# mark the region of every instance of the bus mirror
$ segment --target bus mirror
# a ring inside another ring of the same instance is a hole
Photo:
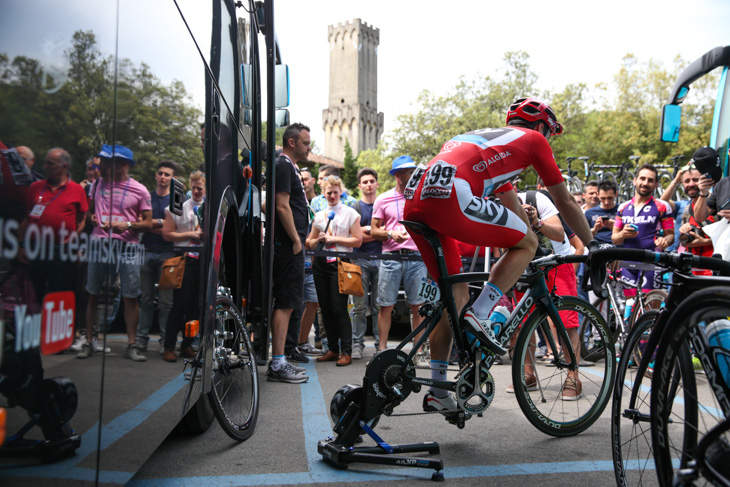
[[[249,64],[241,64],[242,98],[242,106],[246,108],[252,108],[253,104],[252,95],[252,66]]]
[[[276,109],[276,128],[287,127],[290,123],[290,115],[288,109]]]
[[[288,65],[280,64],[275,66],[275,108],[284,108],[289,106],[289,76]]]
[[[680,129],[681,115],[681,106],[677,105],[669,104],[663,106],[661,121],[661,140],[665,142],[678,142]]]

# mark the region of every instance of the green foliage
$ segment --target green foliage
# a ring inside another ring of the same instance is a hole
[[[341,172],[341,176],[346,188],[347,188],[351,197],[359,198],[359,191],[357,177],[357,173],[359,169],[356,164],[357,158],[353,156],[353,152],[348,140],[345,140],[345,150],[344,167]]]
[[[380,146],[377,153],[360,155],[359,162],[372,156],[375,163],[382,163],[400,155],[409,154],[419,163],[426,163],[438,153],[442,144],[456,135],[480,128],[503,126],[507,107],[517,98],[528,95],[548,101],[565,127],[563,135],[550,139],[557,163],[563,168],[567,156],[586,156],[600,164],[620,164],[629,160],[629,155],[641,155],[641,162],[663,163],[679,152],[689,158],[698,147],[709,144],[715,94],[719,73],[715,72],[694,82],[691,94],[682,106],[683,114],[680,142],[675,144],[661,142],[658,135],[661,109],[677,76],[687,63],[678,57],[671,68],[664,67],[651,60],[642,63],[632,54],[625,55],[621,68],[610,84],[600,84],[591,89],[584,83],[570,84],[557,93],[541,92],[536,88],[538,77],[530,68],[528,55],[523,52],[507,52],[504,58],[504,67],[497,78],[479,77],[473,80],[460,79],[452,92],[440,96],[425,90],[418,97],[418,111],[396,117],[399,125],[392,133],[390,151]],[[524,185],[535,185],[536,174],[531,170],[520,175]],[[384,179],[379,187],[381,191],[388,189]],[[574,164],[572,168],[582,174],[583,168]]]
[[[133,176],[149,188],[154,187],[154,171],[159,160],[173,159],[183,165],[185,177],[203,162],[199,128],[202,112],[194,106],[182,82],[173,80],[169,85],[163,84],[145,63],[137,66],[127,59],[120,59],[117,68],[116,115],[114,100],[115,65],[112,56],[105,57],[98,49],[94,32],[77,31],[73,36],[72,47],[65,53],[69,71],[46,77],[44,86],[38,60],[19,56],[10,61],[6,55],[0,53],[0,112],[14,115],[0,117],[0,131],[6,144],[30,146],[35,152],[37,160],[41,160],[46,150],[60,146],[71,154],[74,180],[84,179],[84,162],[99,150],[103,143],[111,143],[116,132],[116,142],[133,150],[136,163],[131,172]],[[61,84],[60,89],[54,91],[48,88]]]
[[[370,149],[362,151],[358,154],[357,163],[359,169],[368,167],[373,169],[377,172],[379,185],[378,193],[380,194],[395,187],[395,179],[388,172],[391,168],[392,161],[394,158],[389,151],[387,143],[381,140],[375,149]]]

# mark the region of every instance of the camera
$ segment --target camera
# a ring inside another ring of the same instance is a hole
[[[686,245],[694,241],[696,237],[690,233],[681,233],[679,237],[680,244]],[[690,231],[695,233],[698,235],[704,235],[701,229],[695,226],[691,226]]]

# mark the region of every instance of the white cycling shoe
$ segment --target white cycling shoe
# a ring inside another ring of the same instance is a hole
[[[507,351],[497,340],[491,326],[492,322],[488,319],[481,320],[476,316],[472,307],[471,307],[466,310],[464,317],[464,320],[468,326],[469,331],[477,337],[483,345],[496,354],[503,355],[507,353]]]

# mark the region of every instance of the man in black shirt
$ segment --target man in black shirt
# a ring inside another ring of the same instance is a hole
[[[285,342],[289,322],[293,309],[301,309],[304,277],[304,260],[303,243],[306,237],[308,222],[308,205],[302,184],[298,174],[296,162],[306,160],[311,149],[310,131],[307,126],[297,123],[287,126],[283,136],[283,149],[276,161],[275,187],[270,189],[275,190],[275,210],[273,276],[274,309],[271,326],[273,357],[267,372],[269,381],[296,383],[306,382],[308,378],[303,369],[294,366],[288,362],[285,356]]]
[[[158,320],[160,330],[159,353],[163,352],[165,328],[173,300],[173,290],[156,290],[155,285],[159,281],[162,263],[167,259],[173,257],[173,242],[164,241],[161,233],[165,215],[165,209],[169,207],[171,181],[174,176],[179,165],[175,162],[170,160],[164,160],[159,163],[155,174],[156,186],[155,191],[151,192],[152,220],[152,230],[143,234],[140,241],[145,247],[145,265],[140,267],[140,314],[135,341],[138,349],[144,353],[148,349],[149,333],[152,325],[156,294],[158,298],[159,311]]]

